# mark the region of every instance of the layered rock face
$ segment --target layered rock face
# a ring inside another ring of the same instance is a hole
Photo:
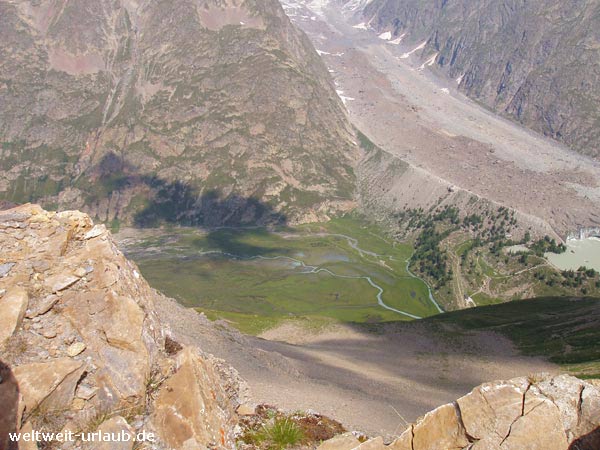
[[[152,448],[232,448],[238,400],[236,387],[240,382],[231,368],[225,368],[223,363],[193,347],[182,347],[167,336],[154,311],[154,301],[158,296],[117,248],[102,224],[94,226],[89,217],[79,212],[50,213],[33,204],[0,212],[0,402],[3,410],[0,425],[0,448],[13,448],[7,433],[36,431],[85,433],[125,431],[133,436],[145,431],[157,436]],[[61,443],[59,448],[105,448],[80,442]],[[121,448],[132,448],[132,441]]]
[[[397,36],[404,35],[403,42],[415,47],[427,43],[418,53],[426,60],[433,58],[438,67],[459,85],[460,90],[497,111],[520,122],[529,127],[561,141],[581,152],[596,157],[600,156],[600,112],[597,106],[600,101],[600,68],[597,63],[600,53],[600,3],[596,0],[573,1],[547,0],[532,2],[509,0],[460,0],[456,1],[422,0],[374,0],[361,9],[362,18],[380,31],[390,31]]]
[[[0,198],[21,203],[35,200],[59,209],[76,207],[105,222],[116,220],[148,226],[163,222],[210,225],[315,220],[352,206],[354,176],[352,168],[357,154],[352,131],[326,69],[305,35],[292,26],[277,0],[216,1],[52,0],[14,2],[2,0],[0,4],[0,151]]]
[[[544,376],[537,378],[519,378],[504,382],[500,381],[483,384],[451,404],[444,405],[428,413],[415,424],[410,425],[400,438],[389,445],[384,445],[380,437],[361,443],[351,435],[340,436],[323,444],[319,450],[348,450],[352,449],[371,450],[445,450],[452,449],[475,450],[592,450],[600,448],[600,390],[591,384],[566,375],[552,377]]]

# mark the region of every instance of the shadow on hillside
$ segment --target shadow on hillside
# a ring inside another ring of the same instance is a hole
[[[447,313],[419,321],[374,323],[345,323],[353,334],[326,334],[317,341],[300,346],[255,338],[251,341],[260,349],[279,353],[291,359],[311,378],[326,382],[335,381],[336,385],[352,391],[362,390],[372,399],[384,392],[396,392],[398,388],[393,380],[404,380],[411,385],[415,393],[401,398],[394,397],[406,410],[414,410],[418,415],[440,404],[464,395],[477,385],[495,379],[505,379],[532,373],[552,371],[552,363],[588,363],[598,360],[598,342],[600,318],[600,300],[587,298],[549,298],[536,300],[523,300],[497,305]],[[570,450],[596,449],[600,431],[595,430],[574,443]],[[338,361],[359,361],[363,368],[376,367],[374,378],[380,378],[375,385],[367,370],[359,372],[350,364],[345,367]],[[566,357],[565,345],[569,345],[572,353]],[[329,365],[328,357],[335,356]]]
[[[133,189],[143,198],[143,206],[133,216],[133,225],[142,228],[154,227],[164,224],[213,227],[226,226],[238,227],[243,226],[261,226],[284,225],[287,221],[286,216],[274,210],[273,207],[251,196],[247,197],[234,193],[226,195],[215,189],[206,189],[199,185],[177,181],[170,181],[151,174],[141,174],[138,169],[115,153],[110,152],[89,172],[94,190],[90,195],[97,200],[102,200],[114,192]]]
[[[285,215],[274,211],[272,207],[253,197],[245,197],[235,194],[224,196],[216,190],[208,190],[201,193],[196,187],[176,181],[170,182],[153,177],[147,182],[151,188],[151,194],[147,205],[135,214],[134,219],[135,226],[143,228],[157,226],[161,224],[171,224],[189,226],[202,226],[212,228],[223,226],[237,227],[248,226],[261,226],[284,225],[287,220]]]
[[[9,366],[0,359],[0,405],[2,409],[0,413],[0,450],[17,450],[19,446],[18,442],[12,442],[9,437],[9,433],[13,433],[17,431],[18,404],[19,400],[19,389],[17,381]]]
[[[289,360],[289,364],[302,375],[297,379],[305,378],[319,384],[334,385],[336,389],[353,394],[353,400],[360,404],[362,398],[381,405],[381,410],[388,409],[391,416],[396,408],[407,422],[413,422],[420,416],[444,403],[450,402],[468,393],[475,387],[492,379],[503,379],[521,375],[518,371],[511,373],[503,368],[510,366],[515,370],[515,362],[519,362],[519,368],[529,374],[539,364],[534,358],[529,363],[517,354],[510,354],[507,343],[499,343],[497,351],[487,351],[484,342],[478,345],[477,336],[465,337],[448,341],[443,333],[430,334],[430,330],[418,323],[401,322],[403,330],[394,332],[381,329],[377,334],[361,325],[348,324],[355,331],[349,335],[345,332],[335,337],[330,333],[314,342],[298,345],[252,337],[248,338],[254,347],[263,351],[282,355]]]
[[[208,243],[210,247],[217,249],[221,252],[246,258],[258,256],[284,256],[290,254],[291,249],[275,245],[269,245],[274,243],[269,235],[270,233],[266,228],[244,228],[232,229],[226,228],[213,230],[204,237],[204,242]]]
[[[518,300],[505,303],[451,312],[425,319],[426,323],[458,327],[466,331],[493,331],[502,333],[513,340],[523,354],[542,356],[557,364],[583,364],[600,360],[600,347],[596,344],[600,339],[600,299],[571,297],[547,297],[527,300]]]

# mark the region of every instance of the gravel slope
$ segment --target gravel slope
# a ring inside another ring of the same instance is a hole
[[[349,326],[334,326],[317,332],[296,326],[284,325],[263,335],[264,339],[244,336],[222,324],[212,323],[202,316],[184,308],[171,299],[163,298],[156,306],[162,321],[170,325],[175,339],[188,344],[194,344],[231,364],[247,382],[254,401],[270,403],[289,410],[312,409],[342,421],[348,428],[362,430],[371,434],[398,435],[404,428],[405,421],[410,422],[433,408],[463,395],[482,382],[497,379],[506,379],[541,371],[556,372],[556,367],[539,359],[519,356],[508,339],[489,333],[458,334],[456,330],[427,328],[422,322],[404,323],[387,327],[374,334]]]

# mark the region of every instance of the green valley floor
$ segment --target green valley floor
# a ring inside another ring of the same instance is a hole
[[[378,228],[353,216],[333,220],[325,224],[317,224],[272,229],[256,228],[225,228],[210,230],[183,228],[139,230],[125,229],[117,237],[128,256],[136,261],[145,278],[156,288],[186,306],[197,308],[213,319],[224,319],[245,333],[257,334],[290,318],[309,317],[315,326],[332,321],[351,323],[378,323],[427,317],[441,312],[427,284],[409,271],[406,265],[414,249],[408,244],[390,242]]]

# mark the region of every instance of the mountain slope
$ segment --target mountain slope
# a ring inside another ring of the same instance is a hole
[[[347,208],[352,200],[356,151],[341,102],[332,87],[327,71],[306,37],[292,26],[276,0],[212,1],[60,1],[0,2],[0,100],[3,105],[0,115],[1,168],[0,197],[17,202],[41,200],[48,206],[80,207],[102,220],[126,220],[143,226],[164,222],[217,224],[262,221],[299,221]]]
[[[529,355],[541,355],[560,365],[571,373],[582,378],[600,378],[600,349],[596,344],[600,335],[600,300],[596,298],[556,297],[544,297],[528,300],[523,300],[447,313],[430,319],[433,324],[455,326],[464,331],[483,330],[500,332],[512,339],[522,352]]]
[[[404,35],[404,42],[416,46],[425,41],[427,45],[419,53],[427,60],[435,55],[435,63],[445,74],[458,82],[461,90],[471,97],[535,130],[559,140],[581,152],[596,157],[600,156],[600,113],[597,107],[600,100],[600,67],[598,63],[600,52],[600,4],[597,0],[569,1],[545,0],[538,2],[480,0],[476,2],[465,0],[443,1],[435,0],[374,0],[363,8],[362,14],[370,25],[380,30],[388,30],[397,36]]]
[[[262,425],[251,402],[267,395],[289,405],[296,422],[332,422],[308,409],[326,409],[342,419],[360,418],[359,424],[371,423],[375,435],[386,431],[395,439],[401,432],[398,415],[409,420],[421,416],[395,443],[385,448],[380,437],[369,441],[368,449],[433,449],[430,439],[470,440],[471,436],[491,445],[503,439],[520,449],[524,438],[531,448],[548,449],[547,436],[555,437],[557,448],[565,448],[575,439],[579,449],[597,449],[600,398],[593,384],[565,376],[532,375],[507,382],[488,383],[463,396],[485,377],[506,379],[505,374],[547,368],[541,361],[518,357],[499,335],[479,330],[520,330],[535,343],[547,341],[546,356],[568,346],[570,358],[597,358],[598,300],[588,299],[546,299],[452,313],[423,321],[347,328],[331,327],[320,329],[306,322],[295,336],[295,344],[244,337],[221,323],[213,323],[151,289],[134,264],[124,258],[104,225],[94,225],[88,216],[77,211],[50,213],[33,204],[0,211],[0,245],[5,250],[0,258],[0,398],[4,413],[0,418],[0,448],[15,448],[7,433],[72,431],[74,441],[57,444],[62,448],[116,448],[113,442],[86,444],[79,433],[153,433],[155,442],[140,445],[152,448],[234,448],[247,425]],[[422,416],[432,405],[422,409],[433,397],[453,402]],[[307,436],[306,449],[331,436],[330,432]],[[490,423],[505,431],[502,436],[489,430]],[[249,375],[248,384],[238,375]],[[265,448],[252,444],[245,448]]]

